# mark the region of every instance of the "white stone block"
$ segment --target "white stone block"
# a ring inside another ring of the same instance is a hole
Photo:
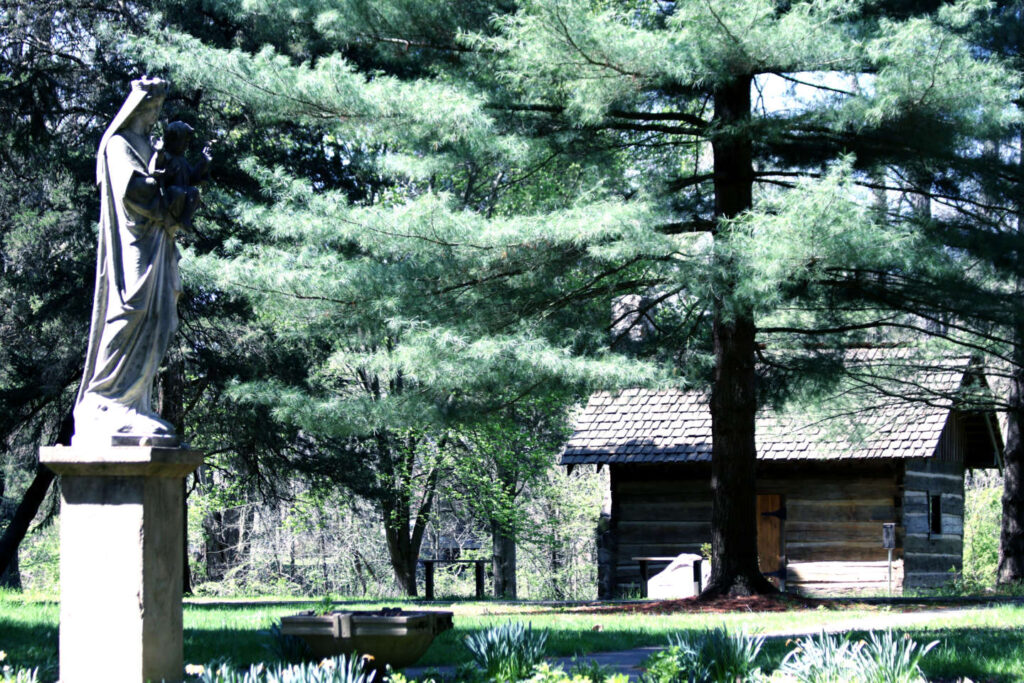
[[[710,575],[710,563],[703,560],[700,555],[683,553],[676,557],[665,569],[648,580],[647,593],[648,597],[654,599],[676,599],[697,596],[700,591],[700,586],[706,585]],[[700,561],[700,581],[695,580],[694,564]]]

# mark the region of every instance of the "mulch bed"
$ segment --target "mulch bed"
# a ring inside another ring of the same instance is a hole
[[[650,614],[703,613],[716,614],[734,612],[781,612],[814,609],[841,610],[872,610],[886,608],[901,611],[915,611],[921,609],[940,609],[958,606],[955,600],[944,602],[913,603],[901,602],[890,605],[855,601],[805,597],[790,595],[757,595],[741,597],[720,597],[708,600],[701,600],[697,598],[621,603],[594,603],[568,609],[573,612],[600,614]]]
[[[801,609],[831,608],[835,601],[789,596],[770,596],[757,595],[741,597],[720,597],[708,600],[693,598],[623,603],[596,603],[573,608],[569,611],[598,614],[619,613],[654,614],[752,612],[782,612]]]

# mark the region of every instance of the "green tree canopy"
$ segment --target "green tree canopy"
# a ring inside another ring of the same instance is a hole
[[[246,238],[191,254],[189,276],[210,290],[244,297],[279,342],[308,353],[306,375],[240,384],[234,396],[259,405],[308,434],[336,438],[452,425],[498,408],[508,395],[639,383],[701,381],[711,385],[714,443],[713,592],[768,590],[757,570],[753,525],[754,414],[760,401],[755,360],[802,370],[809,346],[837,346],[886,321],[886,283],[906,272],[951,262],[927,235],[919,211],[873,211],[877,189],[936,195],[936,167],[969,170],[977,139],[999,136],[1013,121],[1017,78],[996,54],[979,54],[965,29],[987,17],[985,3],[883,3],[842,0],[649,3],[533,0],[515,3],[337,2],[208,3],[199,28],[175,22],[176,4],[131,49],[153,69],[165,71],[204,107],[238,113],[247,130],[295,130],[239,166],[262,190],[224,199]],[[638,356],[608,352],[611,304],[624,294],[641,296],[656,334]],[[336,177],[306,173],[296,160],[319,156],[343,167],[358,161],[373,189],[357,192]],[[230,39],[211,39],[201,26],[234,26]]]

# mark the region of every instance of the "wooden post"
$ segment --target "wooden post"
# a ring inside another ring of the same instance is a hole
[[[641,598],[648,598],[648,585],[649,561],[645,559],[640,559],[639,561]]]
[[[484,573],[484,560],[475,560],[475,573],[476,595],[476,599],[483,599],[485,590]]]
[[[434,570],[435,560],[420,560],[423,562],[425,571],[424,573],[425,583],[425,601],[434,601]]]
[[[888,594],[891,598],[892,594],[892,566],[893,562],[892,558],[893,554],[893,548],[887,549],[888,555]]]

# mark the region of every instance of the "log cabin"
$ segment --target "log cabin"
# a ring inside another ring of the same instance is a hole
[[[963,410],[933,401],[888,401],[858,411],[855,421],[833,424],[815,415],[762,411],[757,420],[757,511],[756,532],[761,570],[785,590],[810,595],[877,594],[940,586],[962,567],[965,471],[973,468],[997,468],[1004,443],[994,412]],[[568,467],[590,464],[609,468],[609,489],[598,532],[598,592],[602,599],[643,595],[640,558],[668,558],[684,552],[699,553],[709,543],[712,500],[710,487],[711,419],[707,394],[690,391],[633,389],[593,395],[575,423],[574,432],[561,453],[560,463]],[[887,522],[896,525],[891,574],[888,549],[883,548],[883,527]]]

